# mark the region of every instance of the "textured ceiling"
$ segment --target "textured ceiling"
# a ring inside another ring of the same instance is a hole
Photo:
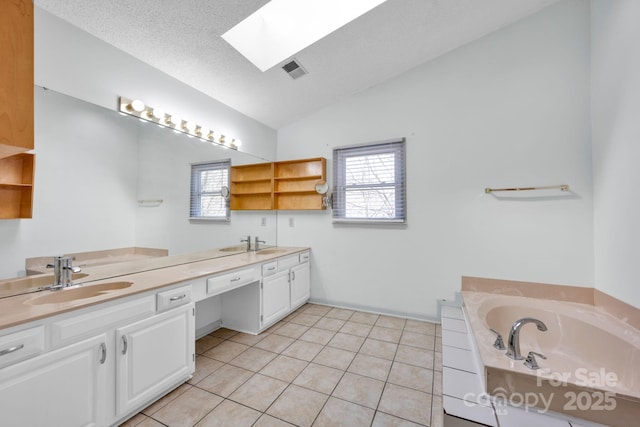
[[[310,74],[294,81],[278,66],[263,73],[223,40],[221,35],[269,0],[33,0],[36,5],[241,112],[267,125],[277,129],[336,101],[391,78],[440,55],[505,26],[558,1],[554,0],[390,0],[295,55]]]

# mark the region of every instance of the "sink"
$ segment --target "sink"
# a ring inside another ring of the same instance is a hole
[[[48,275],[26,276],[28,277],[7,281],[0,281],[0,298],[18,295],[38,291],[40,287],[51,285],[54,280],[53,275]],[[81,273],[74,273],[71,280],[75,281],[87,277],[89,274]]]
[[[233,246],[220,249],[219,250],[219,251],[226,252],[246,252],[246,245],[236,245],[238,246]]]
[[[93,285],[89,285],[81,287],[74,287],[57,291],[44,291],[47,293],[41,294],[26,302],[31,305],[37,305],[61,303],[103,295],[111,291],[125,289],[131,286],[132,282],[121,281],[123,282],[112,282]]]
[[[284,249],[274,248],[270,248],[272,249],[268,249],[260,250],[257,252],[258,254],[269,255],[283,253],[287,251]]]

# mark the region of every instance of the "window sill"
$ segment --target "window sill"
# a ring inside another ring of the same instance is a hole
[[[192,222],[214,222],[223,223],[227,223],[231,222],[229,217],[225,218],[213,217],[210,218],[206,217],[189,217],[189,221]]]

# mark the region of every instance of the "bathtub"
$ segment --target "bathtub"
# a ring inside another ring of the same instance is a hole
[[[478,292],[463,291],[464,306],[484,369],[486,391],[500,402],[521,405],[525,402],[535,406],[541,412],[549,411],[562,413],[602,424],[616,426],[639,426],[640,408],[640,331],[589,304]],[[530,350],[545,355],[546,359],[536,357],[541,369],[533,370],[523,365],[524,360],[512,360],[502,351],[493,347],[496,336],[490,329],[498,331],[507,343],[510,328],[515,321],[524,317],[533,317],[545,323],[549,330],[540,332],[534,324],[526,324],[520,331],[520,350],[524,357]]]

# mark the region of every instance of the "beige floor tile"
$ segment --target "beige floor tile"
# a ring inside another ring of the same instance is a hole
[[[309,329],[309,327],[302,325],[291,323],[285,323],[280,327],[272,333],[288,337],[297,339],[298,338]]]
[[[280,355],[267,364],[260,372],[261,374],[287,382],[291,382],[305,369],[308,364],[308,362],[290,357],[281,355]]]
[[[435,336],[436,332],[436,324],[434,323],[409,319],[405,323],[404,331],[414,332],[422,334]]]
[[[253,427],[290,427],[294,425],[289,423],[288,423],[266,414],[263,414],[260,418],[254,425]]]
[[[377,326],[396,329],[402,330],[404,328],[406,320],[402,318],[397,317],[387,316],[381,315],[377,320],[375,324]]]
[[[435,339],[435,350],[438,351],[442,351],[442,337],[437,336]]]
[[[379,315],[371,313],[359,312],[355,312],[348,321],[368,324],[373,326],[378,319]]]
[[[397,361],[429,369],[434,369],[434,352],[415,347],[407,346],[400,344],[395,357],[395,361]]]
[[[246,369],[254,372],[258,372],[278,355],[272,352],[253,347],[248,349],[232,360],[228,363],[231,365]]]
[[[338,308],[333,308],[324,316],[326,317],[343,320],[347,320],[352,316],[354,312],[353,310]]]
[[[271,406],[266,413],[301,427],[307,427],[311,425],[329,397],[324,394],[293,385],[290,385]]]
[[[289,322],[303,325],[308,326],[312,326],[323,317],[320,316],[309,314],[303,312],[295,315],[289,321]]]
[[[271,334],[263,333],[258,335],[254,335],[245,333],[239,333],[228,339],[231,341],[249,346],[253,346],[264,339]]]
[[[288,324],[288,322],[284,320],[281,320],[270,327],[266,330],[261,333],[264,334],[269,334],[273,333],[280,328]],[[289,316],[293,316],[296,314],[293,314]]]
[[[432,370],[398,362],[394,362],[388,378],[388,382],[428,393],[432,393],[433,389],[433,384],[434,374]]]
[[[293,384],[326,394],[331,394],[344,374],[344,371],[329,367],[320,365],[311,362],[298,376],[293,382]]]
[[[331,311],[332,307],[328,306],[319,305],[313,304],[307,304],[301,308],[304,313],[313,315],[324,316],[330,311]]]
[[[118,426],[121,427],[132,427],[136,426],[147,419],[148,417],[142,413],[138,413],[133,417]]]
[[[230,365],[225,365],[215,371],[214,375],[208,376],[197,384],[198,387],[224,397],[228,397],[232,393],[253,375],[251,371]]]
[[[340,381],[332,394],[332,396],[354,403],[374,409],[376,408],[380,399],[384,386],[384,382],[359,375],[354,374],[347,372]]]
[[[392,365],[392,361],[363,354],[357,354],[348,369],[348,371],[357,374],[383,381],[386,381]]]
[[[196,384],[203,379],[222,366],[223,366],[223,363],[219,361],[203,356],[197,355],[195,363],[195,371],[192,377],[188,382],[190,384]]]
[[[319,320],[313,327],[323,329],[329,330],[335,332],[339,331],[340,329],[346,322],[345,320],[336,319],[325,317]]]
[[[414,423],[410,421],[390,415],[386,414],[382,412],[376,412],[374,420],[371,427],[420,427],[424,425]]]
[[[136,425],[136,427],[165,427],[164,425],[157,421],[149,417],[146,417],[143,421]]]
[[[191,427],[224,400],[218,396],[198,388],[193,387],[152,415],[154,419],[170,427]]]
[[[442,337],[442,328],[441,324],[436,324],[436,336]]]
[[[332,339],[335,334],[334,332],[318,328],[312,327],[302,335],[299,339],[304,341],[317,343],[318,344],[325,345]]]
[[[326,366],[332,367],[337,369],[346,370],[349,365],[354,357],[355,353],[344,350],[334,348],[330,347],[324,347],[313,360],[314,363],[320,364]]]
[[[196,354],[202,354],[224,341],[222,338],[220,338],[208,335],[205,336],[197,340],[195,344]]]
[[[433,401],[432,400],[431,422],[430,427],[443,427],[444,415],[442,397],[441,395],[435,395],[432,397]]]
[[[319,344],[302,341],[296,341],[287,348],[281,354],[295,358],[306,361],[311,361],[322,350],[323,346]]]
[[[276,353],[280,353],[284,350],[296,340],[290,337],[274,334],[267,337],[255,345],[255,347],[272,352]]]
[[[388,383],[387,382],[378,407],[379,411],[405,419],[409,420],[418,424],[429,425],[431,413],[431,394],[426,393]]]
[[[401,338],[400,343],[402,344],[429,350],[434,350],[435,346],[435,337],[431,336],[408,331],[404,331]]]
[[[226,363],[230,361],[246,350],[251,347],[245,345],[229,341],[226,341],[206,352],[204,356],[212,358],[222,362]]]
[[[378,357],[390,360],[393,360],[397,349],[398,345],[394,343],[367,338],[360,349],[360,353],[366,354],[372,356]]]
[[[224,339],[228,339],[237,334],[238,334],[238,332],[225,328],[219,328],[219,329],[210,333],[209,335],[220,338]]]
[[[143,410],[142,413],[146,415],[153,415],[153,414],[191,388],[193,387],[187,384],[183,384],[172,391]]]
[[[395,329],[384,327],[378,326],[374,326],[370,332],[368,337],[371,338],[394,343],[399,343],[400,339],[402,335],[402,329]]]
[[[229,400],[225,400],[220,404],[194,427],[225,427],[229,426],[240,427],[250,427],[256,422],[261,415],[261,413],[257,411]]]
[[[282,392],[287,387],[288,383],[259,374],[257,374],[252,377],[229,396],[229,399],[257,410],[263,412],[275,401]]]
[[[434,355],[434,363],[433,368],[435,371],[439,371],[442,372],[442,353],[440,352],[435,352]]]
[[[354,352],[358,352],[365,340],[365,338],[360,336],[352,335],[339,332],[335,334],[331,341],[326,345],[333,347]]]
[[[434,370],[433,389],[432,395],[436,396],[442,396],[442,372]]]
[[[313,424],[314,427],[335,427],[339,426],[358,427],[369,427],[374,414],[374,410],[349,402],[332,397],[331,396]]]
[[[359,323],[349,320],[343,326],[340,330],[341,334],[342,333],[364,337],[367,336],[372,328],[372,325],[368,324]],[[358,314],[357,312],[353,315]]]

